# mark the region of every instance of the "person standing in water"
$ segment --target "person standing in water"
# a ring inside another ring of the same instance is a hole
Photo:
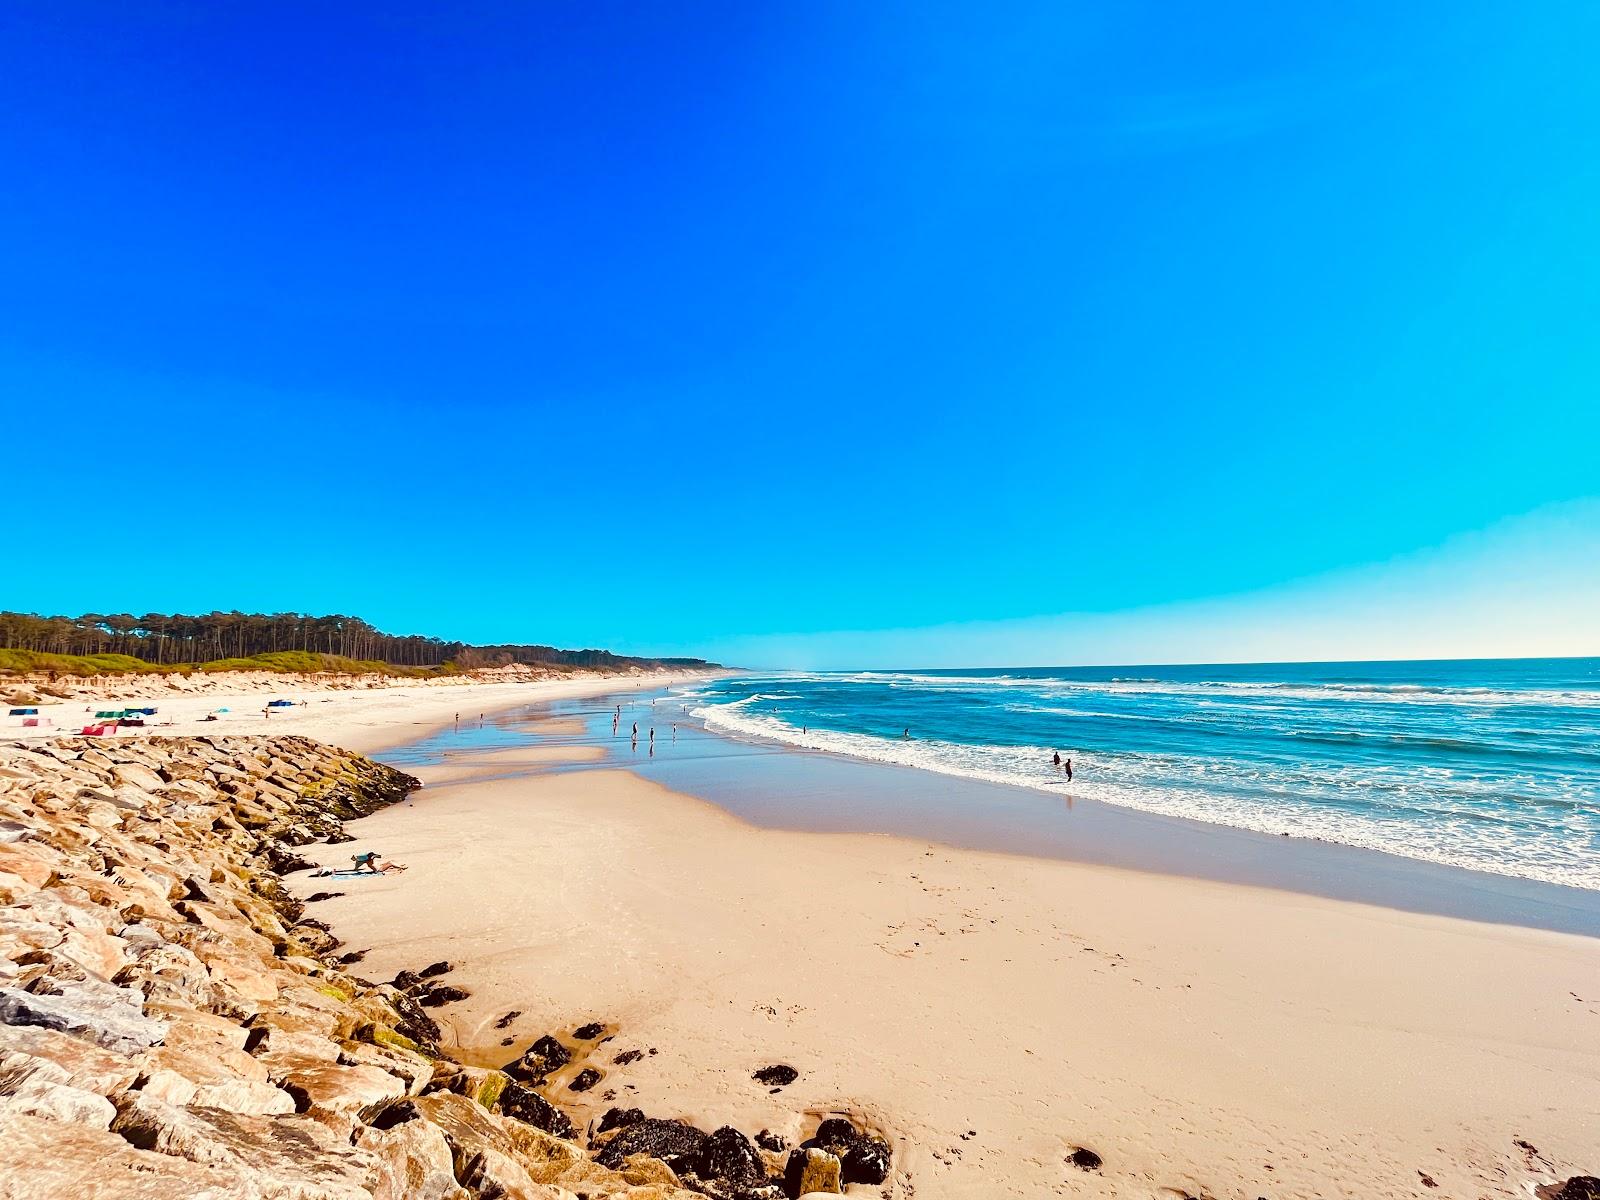
[[[903,730],[903,740],[909,740],[909,729],[908,727]]]
[[[1057,750],[1053,755],[1053,765],[1058,768],[1062,766],[1062,758]]]
[[[1067,782],[1071,783],[1073,775],[1072,760],[1069,758],[1065,760],[1065,771]]]

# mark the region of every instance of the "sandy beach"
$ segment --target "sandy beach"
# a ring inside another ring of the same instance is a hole
[[[566,678],[483,683],[465,678],[377,687],[353,687],[346,677],[332,676],[323,678],[252,676],[249,687],[231,686],[227,675],[203,677],[193,684],[200,692],[154,688],[148,679],[132,677],[121,683],[108,683],[91,696],[35,701],[41,724],[26,728],[18,718],[6,718],[0,737],[29,739],[73,736],[102,709],[149,705],[159,710],[145,728],[127,727],[111,736],[223,734],[301,734],[364,753],[374,752],[451,724],[458,715],[463,722],[524,705],[588,695],[654,687],[689,675],[656,673],[633,676],[580,672]],[[291,700],[289,706],[267,709],[269,700]]]
[[[350,882],[313,908],[364,959],[356,969],[375,980],[443,958],[471,997],[439,1011],[448,1038],[470,1062],[499,1066],[538,1036],[603,1021],[612,1038],[556,1076],[549,1093],[578,1119],[622,1104],[712,1127],[725,1122],[799,1138],[828,1113],[847,1113],[882,1131],[896,1146],[888,1196],[1076,1195],[1114,1197],[1528,1197],[1533,1186],[1594,1169],[1600,1114],[1600,942],[1586,937],[1392,910],[1276,890],[1103,866],[970,851],[899,837],[766,830],[625,770],[597,768],[567,723],[536,749],[459,757],[419,773],[432,784],[407,802],[350,825],[354,845],[308,848],[332,865],[367,847],[410,865],[404,876]],[[372,712],[319,732],[314,712],[302,732],[387,746],[435,718],[412,712],[386,729]],[[750,1077],[757,1068],[792,1064],[799,1079],[774,1094]],[[586,1065],[604,1073],[599,1085],[580,1095],[565,1086]],[[1095,1171],[1069,1161],[1078,1148],[1100,1157]],[[305,895],[327,883],[299,875],[290,881]]]

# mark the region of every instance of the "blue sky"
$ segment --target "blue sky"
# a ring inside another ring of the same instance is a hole
[[[8,502],[40,520],[8,524],[0,606],[58,612],[227,608],[355,612],[395,632],[725,655],[760,664],[968,663],[1359,656],[1419,648],[1465,655],[1517,651],[1537,629],[1541,652],[1600,653],[1595,616],[1554,599],[1588,587],[1600,492],[1600,74],[1591,69],[1600,13],[1593,5],[983,5],[218,5],[8,5],[0,20],[0,384]],[[1349,627],[1351,579],[1396,610],[1394,628]],[[1544,574],[1514,605],[1492,587],[1533,557]],[[1442,560],[1463,565],[1448,588],[1416,584]],[[1271,649],[1238,630],[1273,626]]]

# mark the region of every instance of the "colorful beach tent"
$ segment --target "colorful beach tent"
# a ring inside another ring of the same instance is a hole
[[[27,707],[23,708],[12,708],[9,712],[9,716],[36,716],[38,713],[38,709],[33,707]]]

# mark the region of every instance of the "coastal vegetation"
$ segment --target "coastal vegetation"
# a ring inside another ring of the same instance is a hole
[[[0,611],[0,671],[19,673],[40,672],[84,676],[107,674],[215,672],[241,670],[299,673],[377,674],[425,676],[517,664],[561,669],[610,669],[708,666],[703,660],[680,658],[654,659],[624,656],[597,649],[567,650],[532,644],[477,645],[422,635],[391,635],[354,616],[283,613],[272,614],[213,611],[207,614],[85,614],[74,617]]]

